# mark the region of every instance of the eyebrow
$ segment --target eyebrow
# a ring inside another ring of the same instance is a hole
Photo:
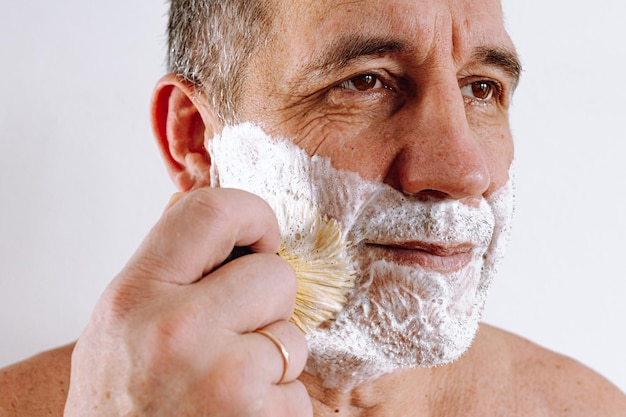
[[[516,53],[508,49],[500,47],[477,47],[473,55],[474,60],[486,65],[498,67],[513,79],[513,88],[515,88],[519,82],[523,69],[519,58]]]
[[[346,34],[335,39],[320,52],[314,56],[316,57],[304,66],[301,73],[309,73],[313,72],[321,74],[326,74],[344,68],[357,59],[364,57],[381,56],[396,53],[408,52],[408,47],[403,42],[393,39],[378,37],[368,37],[360,35]]]
[[[382,56],[395,53],[412,53],[413,49],[404,42],[393,38],[379,37],[370,37],[358,34],[346,34],[335,39],[321,51],[315,54],[315,58],[301,67],[298,73],[305,74],[326,75],[334,71],[340,70],[346,67],[359,58]],[[514,87],[518,84],[522,71],[522,65],[516,53],[505,47],[498,47],[484,46],[475,48],[472,58],[482,64],[499,68],[512,78]]]

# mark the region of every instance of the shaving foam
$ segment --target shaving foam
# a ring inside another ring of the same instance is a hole
[[[270,137],[257,126],[246,123],[225,127],[221,135],[207,141],[206,146],[211,158],[211,186],[239,188],[260,195],[275,209],[282,233],[300,233],[302,220],[289,219],[282,206],[298,206],[306,213],[310,204],[339,223],[342,240],[353,242],[347,249],[356,273],[356,281],[343,309],[334,320],[329,320],[306,335],[310,353],[306,371],[321,378],[325,387],[346,391],[361,383],[401,368],[440,365],[456,360],[468,349],[476,333],[488,290],[507,240],[512,212],[512,188],[510,182],[473,208],[454,200],[422,202],[385,184],[365,180],[356,173],[333,168],[329,158],[309,155],[288,139]],[[397,264],[383,256],[371,243],[390,244],[396,242],[421,242],[448,247],[471,244],[471,259],[461,269],[446,273],[438,272],[415,265]]]

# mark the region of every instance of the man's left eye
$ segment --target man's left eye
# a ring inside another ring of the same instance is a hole
[[[476,81],[461,87],[461,91],[464,96],[472,99],[476,99],[482,101],[487,101],[491,99],[497,91],[497,89],[492,82],[486,81]]]
[[[340,87],[352,90],[359,91],[366,91],[384,87],[384,85],[379,79],[376,75],[370,74],[364,74],[352,78],[348,80],[341,83]]]

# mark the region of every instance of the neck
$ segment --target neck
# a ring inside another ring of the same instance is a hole
[[[416,368],[399,370],[362,383],[345,392],[337,389],[324,387],[323,380],[318,377],[306,372],[301,375],[300,379],[306,386],[313,403],[315,417],[339,416],[344,417],[361,417],[387,415],[418,416],[430,416],[435,408],[447,395],[443,377],[449,372],[447,366],[434,368]]]
[[[493,350],[495,330],[488,326],[482,326],[474,342],[467,352],[456,361],[442,366],[401,368],[372,378],[339,386],[328,385],[328,376],[322,371],[323,367],[313,367],[318,353],[312,352],[306,370],[299,378],[306,386],[312,400],[315,417],[358,417],[395,416],[428,417],[453,414],[470,415],[467,409],[468,404],[473,404],[480,400],[480,390],[476,390],[478,381],[484,381],[486,375],[493,375],[497,380],[496,371],[502,363],[502,358],[495,360],[505,349],[499,345]],[[345,371],[343,380],[348,382],[349,376]]]
[[[509,369],[508,349],[506,345],[498,342],[501,332],[489,326],[482,325],[473,344],[461,358],[449,364],[433,367],[422,367],[402,368],[358,383],[350,384],[353,388],[345,389],[329,386],[326,375],[318,368],[312,368],[308,363],[307,370],[299,378],[306,386],[312,401],[315,417],[369,417],[386,416],[429,417],[447,415],[485,415],[481,412],[480,404],[491,407],[497,401],[505,400],[493,393],[498,392],[508,392],[507,382],[501,371]]]

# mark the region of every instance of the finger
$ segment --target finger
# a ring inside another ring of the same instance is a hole
[[[230,252],[234,246],[248,246],[254,252],[276,253],[279,248],[279,238],[277,221],[271,208],[259,197],[241,190],[204,188],[193,191],[179,199],[162,217],[149,234],[127,266],[128,272],[137,279],[145,278],[171,283],[188,284],[198,280],[222,262]]]
[[[265,358],[265,360],[260,360],[263,371],[269,381],[274,384],[284,384],[295,380],[302,372],[304,368],[308,354],[306,342],[304,335],[296,326],[289,322],[285,321],[279,321],[271,324],[246,335],[249,339],[254,337],[258,352],[259,358]]]
[[[263,254],[259,253],[241,257],[219,268],[202,280],[189,287],[186,294],[187,302],[193,302],[203,306],[207,317],[221,317],[221,326],[229,329],[237,333],[246,333],[280,320],[288,320],[293,314],[298,283],[294,270],[286,261],[274,254]]]
[[[254,368],[238,369],[231,367],[241,362],[225,360],[219,363],[225,365],[223,369],[219,369],[220,374],[211,373],[207,376],[207,380],[211,381],[206,393],[211,396],[209,400],[212,409],[219,413],[210,413],[206,415],[224,415],[224,410],[231,410],[227,415],[286,417],[312,417],[312,407],[311,400],[303,383],[298,380],[278,385],[271,384],[255,379]],[[214,384],[220,387],[217,389],[211,389]]]
[[[313,411],[311,399],[304,384],[299,379],[288,383],[275,386],[271,392],[269,401],[266,408],[268,411],[265,415],[280,417],[313,417]]]

